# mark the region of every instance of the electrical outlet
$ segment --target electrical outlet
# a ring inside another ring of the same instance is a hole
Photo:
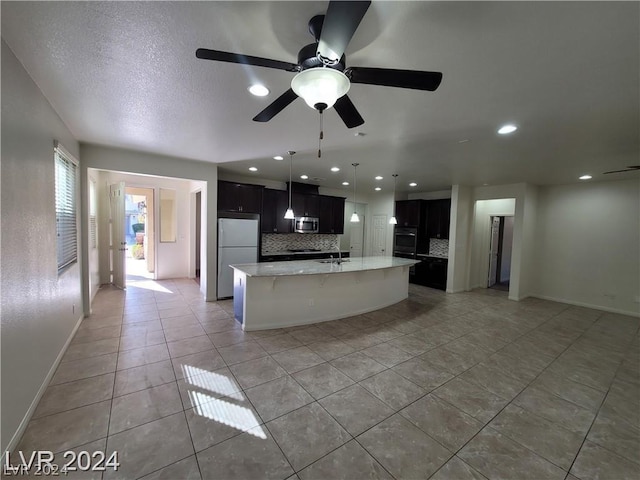
[[[310,307],[314,306],[314,299],[312,298],[310,298],[308,302]]]

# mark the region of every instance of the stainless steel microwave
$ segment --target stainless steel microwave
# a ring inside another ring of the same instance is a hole
[[[297,233],[318,233],[319,229],[319,219],[316,217],[295,217],[294,230]]]

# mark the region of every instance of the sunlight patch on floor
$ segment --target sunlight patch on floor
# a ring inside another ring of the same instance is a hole
[[[249,408],[234,404],[221,399],[216,399],[206,394],[199,392],[190,391],[189,394],[192,403],[196,403],[195,410],[198,415],[211,419],[223,424],[247,433],[262,439],[266,439],[265,433],[259,426],[260,422]]]

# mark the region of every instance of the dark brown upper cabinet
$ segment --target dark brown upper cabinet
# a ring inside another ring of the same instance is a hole
[[[449,237],[451,199],[441,199],[437,200],[431,200],[427,201],[427,234],[428,238],[448,239]]]
[[[269,189],[265,188],[263,192],[263,205],[261,217],[261,233],[292,233],[292,220],[288,220],[284,219],[284,215],[288,207],[288,195],[286,191],[282,190]]]
[[[218,181],[218,211],[250,213],[260,214],[262,210],[262,198],[264,187],[262,186],[223,181]]]
[[[420,227],[423,223],[425,219],[426,210],[424,207],[424,200],[405,200],[401,201],[396,201],[396,211],[397,227]]]
[[[344,234],[344,214],[345,198],[320,195],[319,198],[319,233],[336,234]]]

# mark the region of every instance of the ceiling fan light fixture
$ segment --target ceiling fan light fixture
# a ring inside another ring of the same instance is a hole
[[[322,105],[322,109],[327,109],[332,107],[338,99],[346,94],[349,90],[350,86],[350,82],[346,75],[338,70],[330,68],[318,67],[314,68],[310,68],[299,73],[294,77],[291,83],[291,87],[294,92],[306,102],[310,108],[319,108],[315,105]]]

